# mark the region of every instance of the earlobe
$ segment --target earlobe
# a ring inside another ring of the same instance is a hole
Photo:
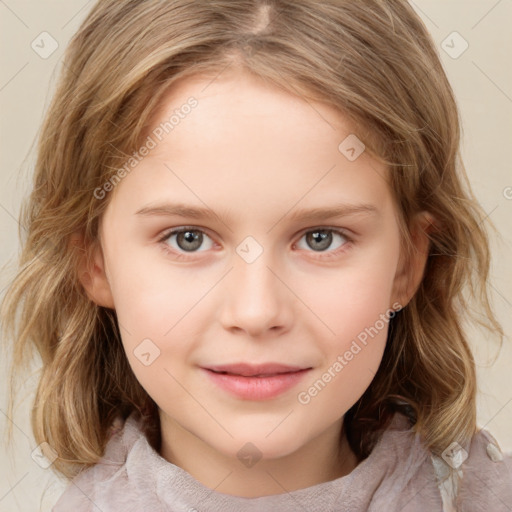
[[[86,246],[82,234],[74,234],[71,238],[70,242],[74,249],[79,251],[79,260],[77,268],[77,276],[85,291],[90,300],[99,306],[115,309],[111,289],[106,274],[103,253],[100,242],[96,240],[92,245]]]
[[[409,303],[419,287],[423,278],[424,272],[428,257],[430,246],[429,232],[435,224],[435,218],[429,213],[424,211],[418,213],[412,221],[410,230],[411,242],[411,250],[409,254],[405,255],[401,255],[394,283],[393,297],[403,308]]]

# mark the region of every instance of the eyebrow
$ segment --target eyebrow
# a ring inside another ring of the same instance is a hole
[[[295,221],[317,221],[325,219],[364,214],[378,216],[380,213],[377,207],[371,204],[341,204],[330,207],[303,209],[298,209],[290,213],[285,214],[282,218],[286,217],[290,220]],[[139,209],[135,214],[143,216],[175,216],[200,220],[215,217],[220,218],[212,209],[205,207],[194,206],[178,203],[158,203],[156,204],[149,204]]]

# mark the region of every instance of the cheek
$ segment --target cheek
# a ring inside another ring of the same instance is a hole
[[[188,363],[202,337],[204,322],[210,310],[206,308],[207,301],[200,300],[212,289],[211,279],[206,279],[197,272],[183,269],[171,269],[166,265],[140,265],[139,260],[146,261],[144,257],[137,258],[134,250],[129,257],[118,259],[111,273],[111,277],[115,306],[125,353],[137,379],[153,398],[161,397],[163,388],[167,397],[181,402],[184,398],[172,376],[184,383],[182,368]]]
[[[379,367],[385,347],[386,337],[385,329],[376,334],[367,344],[362,343],[356,339],[348,343],[343,343],[341,349],[333,352],[326,365],[308,382],[299,391],[296,398],[300,409],[309,418],[320,418],[323,423],[331,424],[341,417],[359,400],[371,383]],[[315,425],[310,425],[312,429]]]
[[[170,288],[167,282],[150,278],[146,280],[139,279],[136,285],[125,283],[118,288],[119,295],[116,301],[116,311],[121,331],[122,343],[129,363],[139,383],[160,407],[167,403],[186,412],[191,406],[189,397],[183,391],[179,383],[186,383],[186,377],[183,373],[183,369],[189,360],[200,337],[199,323],[194,321],[194,305],[200,297],[195,293],[175,292],[180,289],[189,289],[182,284],[174,282],[175,286]]]
[[[365,259],[339,270],[335,276],[327,275],[319,281],[317,276],[315,288],[309,282],[309,296],[311,309],[323,321],[316,323],[314,336],[323,354],[321,367],[310,383],[306,383],[297,397],[299,403],[310,408],[312,413],[318,408],[319,415],[323,404],[324,412],[333,420],[352,406],[361,396],[370,384],[378,370],[385,348],[390,321],[394,315],[392,308],[393,301],[392,293],[398,250],[392,246],[375,252],[370,261]],[[325,404],[333,404],[332,410],[325,411]]]
[[[212,285],[207,278],[201,277],[200,273],[189,268],[172,268],[161,261],[156,263],[148,262],[147,254],[142,250],[138,256],[136,248],[130,254],[116,260],[111,272],[111,286],[118,319],[125,327],[128,334],[132,333],[135,341],[137,337],[154,337],[158,339],[165,338],[167,333],[177,325],[181,326],[180,319],[184,318],[197,304]]]
[[[312,311],[324,324],[324,339],[329,339],[329,333],[333,342],[328,344],[342,350],[343,345],[377,323],[377,327],[382,330],[381,316],[389,312],[394,301],[392,295],[397,256],[390,251],[386,254],[383,250],[370,261],[359,261],[346,266],[334,272],[331,270],[323,275],[317,275],[308,279],[300,288],[302,295],[307,298],[306,302]]]
[[[380,365],[386,344],[390,320],[394,316],[389,303],[391,284],[383,282],[381,287],[369,286],[363,287],[359,281],[354,289],[358,291],[355,295],[347,289],[343,292],[331,290],[331,301],[318,302],[317,306],[323,314],[322,320],[329,327],[322,330],[323,336],[315,336],[322,355],[322,363],[310,381],[304,384],[297,396],[298,403],[303,406],[311,417],[318,415],[328,422],[333,422],[345,413],[363,394],[371,383]]]

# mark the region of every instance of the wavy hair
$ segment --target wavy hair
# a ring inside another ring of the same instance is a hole
[[[115,311],[95,305],[82,288],[76,271],[84,250],[73,243],[73,234],[80,233],[89,245],[98,242],[98,224],[110,197],[98,201],[93,192],[107,182],[140,145],[161,100],[178,79],[198,74],[215,76],[231,65],[309,101],[321,101],[348,117],[370,153],[390,167],[390,186],[397,206],[405,252],[411,251],[410,221],[418,211],[431,212],[436,220],[429,233],[430,249],[423,279],[411,302],[392,320],[382,363],[368,389],[345,415],[345,427],[350,446],[360,460],[367,456],[395,411],[405,412],[429,449],[437,455],[455,440],[464,445],[476,431],[476,367],[462,326],[472,307],[479,308],[484,325],[498,334],[503,334],[490,306],[488,282],[489,258],[488,239],[481,222],[484,215],[471,191],[460,156],[460,125],[457,105],[434,44],[420,18],[405,0],[210,0],[205,2],[146,0],[101,0],[96,3],[66,49],[57,87],[40,132],[32,192],[23,205],[20,222],[24,227],[19,267],[1,305],[6,338],[13,348],[11,387],[31,354],[41,356],[41,372],[31,419],[36,442],[48,442],[59,455],[52,467],[69,477],[98,461],[108,441],[108,430],[114,418],[138,411],[146,420],[148,438],[155,447],[159,440],[157,407],[133,375],[122,346]]]

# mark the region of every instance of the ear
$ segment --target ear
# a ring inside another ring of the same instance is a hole
[[[78,278],[84,288],[89,299],[99,306],[115,309],[110,286],[106,274],[103,253],[99,240],[95,241],[90,244],[86,244],[82,234],[76,233],[71,236],[70,244],[79,253],[77,270]]]
[[[407,255],[402,251],[396,273],[393,288],[393,298],[397,302],[404,308],[410,301],[416,292],[422,281],[430,247],[429,232],[433,229],[435,222],[434,217],[426,211],[421,211],[413,219],[410,226],[411,246],[411,252]]]

